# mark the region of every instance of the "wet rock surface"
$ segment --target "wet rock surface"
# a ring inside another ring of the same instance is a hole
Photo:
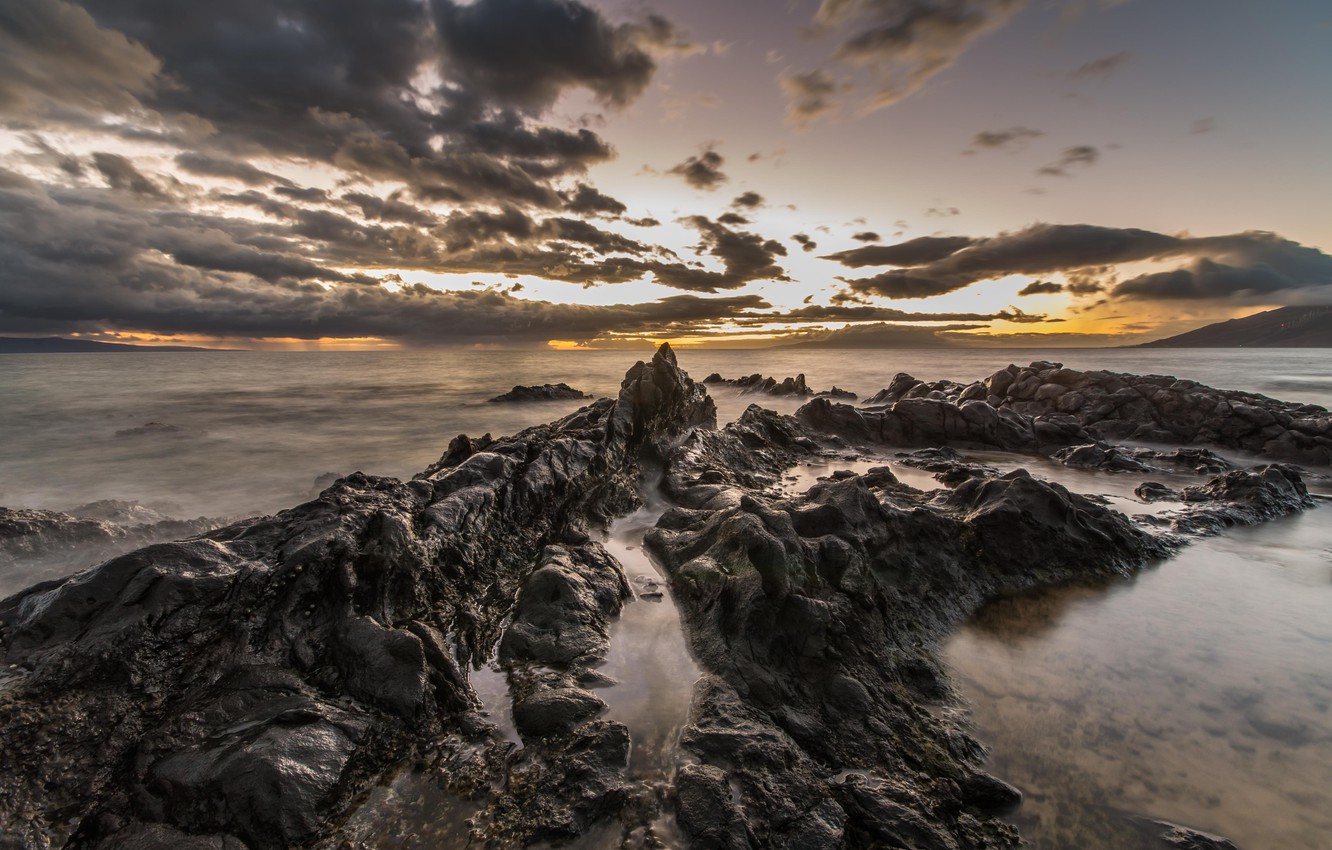
[[[1012,451],[1044,451],[1048,447],[1103,441],[1208,446],[1268,458],[1322,466],[1332,464],[1332,415],[1318,405],[1288,403],[1257,394],[1216,388],[1167,376],[1122,374],[1098,370],[1082,371],[1039,360],[1025,367],[1009,366],[980,381],[965,385],[951,381],[925,382],[904,373],[897,374],[890,386],[865,403],[872,408],[880,408],[870,431],[888,436],[934,433],[959,445],[993,446]],[[947,405],[928,417],[918,405],[888,416],[903,402],[931,402]],[[985,406],[964,417],[963,410],[977,403]],[[917,424],[916,430],[897,424],[897,420]],[[1020,419],[1004,419],[1005,414],[1018,414]]]
[[[72,508],[69,512],[0,508],[0,592],[12,587],[6,575],[22,564],[24,575],[64,577],[74,570],[151,543],[179,539],[202,533],[222,525],[224,520],[205,518],[177,520],[135,502],[104,500]]]
[[[546,401],[579,400],[591,397],[587,394],[562,382],[555,384],[547,384],[531,386],[515,386],[507,393],[488,399],[493,403],[516,403]]]
[[[843,847],[1011,848],[1020,837],[1001,817],[1021,803],[1021,792],[979,769],[984,753],[950,709],[956,699],[937,658],[936,642],[990,598],[1129,573],[1167,556],[1182,538],[1147,528],[1098,502],[1028,474],[972,463],[950,446],[1048,453],[1075,446],[1113,453],[1078,416],[1020,410],[988,385],[923,384],[903,375],[862,409],[815,398],[793,418],[754,406],[720,430],[712,401],[663,348],[628,371],[618,395],[508,438],[456,436],[440,459],[409,482],[357,473],[335,479],[316,499],[271,517],[252,518],[184,540],[148,546],[0,601],[0,711],[0,830],[18,847],[362,848],[357,822],[365,802],[410,770],[439,802],[425,815],[386,805],[373,831],[390,836],[411,818],[435,817],[440,847],[515,847],[577,839],[595,846],[665,846],[673,821],[689,848]],[[646,485],[671,503],[645,541],[662,568],[703,678],[666,684],[694,692],[677,771],[662,781],[630,774],[633,730],[608,714],[603,663],[622,608],[661,590],[653,577],[630,576],[600,541],[610,522],[638,507]],[[1176,532],[1204,532],[1226,517],[1260,521],[1310,505],[1297,469],[1274,465],[1225,474],[1163,495],[1184,504]],[[777,485],[791,465],[860,443],[922,447],[900,460],[935,473],[947,487],[925,492],[903,484],[888,467],[840,471],[802,493],[783,494]],[[499,670],[517,739],[508,740],[479,697],[482,668]],[[50,519],[72,537],[116,534],[107,519]],[[1028,371],[1047,383],[1093,391],[1050,363]],[[1209,462],[1202,453],[1177,460],[1128,454],[1154,469]],[[1259,734],[1290,734],[1282,717],[1255,716]],[[0,516],[16,528],[43,528],[44,518],[11,511]],[[134,509],[102,506],[88,515],[135,517]]]

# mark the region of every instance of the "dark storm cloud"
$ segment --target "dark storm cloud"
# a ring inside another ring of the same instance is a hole
[[[566,200],[565,209],[570,212],[587,215],[602,215],[612,217],[617,217],[627,213],[627,206],[618,200],[603,193],[589,185],[580,183],[573,192],[564,194]]]
[[[850,290],[844,297],[880,296],[902,298],[926,297],[958,290],[976,282],[1014,275],[1040,275],[1062,272],[1069,276],[1068,290],[1080,295],[1097,291],[1112,274],[1111,267],[1129,263],[1185,257],[1194,259],[1193,266],[1168,273],[1141,276],[1117,285],[1113,291],[1115,297],[1154,299],[1224,297],[1234,294],[1280,292],[1332,284],[1332,256],[1269,233],[1250,232],[1214,237],[1173,236],[1139,229],[1075,225],[1038,224],[1016,232],[976,240],[945,254],[941,243],[931,259],[888,258],[888,253],[868,254],[872,251],[911,253],[922,240],[891,246],[860,249],[829,257],[851,266],[875,264],[903,266],[868,278],[848,280]],[[921,250],[921,256],[930,257],[930,250]]]
[[[1069,72],[1068,77],[1072,79],[1107,78],[1115,73],[1133,55],[1128,50],[1090,60]]]
[[[702,216],[692,216],[684,221],[698,230],[703,240],[697,248],[722,261],[726,276],[740,283],[756,280],[768,280],[789,281],[784,271],[776,262],[774,258],[787,256],[787,249],[779,242],[748,232],[734,230],[718,222],[713,222]]]
[[[564,89],[581,85],[607,103],[618,105],[628,104],[645,88],[657,65],[642,43],[669,43],[674,33],[631,26],[612,26],[593,8],[566,0],[482,0],[464,5],[445,0],[434,0],[432,6],[450,72],[472,89],[493,98],[527,108],[549,107]],[[656,26],[672,29],[667,21],[658,18]]]
[[[567,130],[538,124],[541,114],[565,90],[581,88],[613,105],[625,105],[641,91],[657,67],[654,55],[687,55],[692,47],[669,21],[656,15],[640,23],[613,25],[596,10],[577,0],[481,0],[463,5],[445,0],[237,0],[225,3],[178,3],[167,0],[83,0],[86,11],[57,0],[14,0],[0,15],[0,39],[23,45],[21,50],[0,49],[0,115],[26,109],[34,97],[121,115],[144,110],[177,130],[160,131],[137,120],[118,124],[86,119],[85,129],[170,142],[191,133],[191,167],[257,185],[258,175],[234,169],[222,175],[223,159],[242,160],[253,154],[334,164],[364,179],[401,181],[424,200],[459,203],[522,203],[554,208],[562,203],[552,183],[615,155],[606,141],[588,129]],[[3,64],[19,57],[25,67],[8,74]],[[38,84],[54,91],[33,93]]]
[[[802,233],[797,233],[790,238],[800,245],[803,251],[807,252],[811,252],[817,249],[817,242],[806,234]]]
[[[975,134],[969,147],[964,153],[974,153],[981,150],[1004,149],[1017,146],[1025,142],[1044,135],[1042,131],[1022,126],[1015,126],[1005,130],[991,131],[982,131]]]
[[[1195,259],[1189,266],[1172,271],[1143,275],[1120,283],[1111,290],[1114,297],[1153,300],[1224,300],[1234,298],[1264,298],[1274,300],[1304,289],[1310,298],[1326,302],[1332,297],[1332,274],[1332,257],[1315,248],[1304,246],[1271,233],[1248,232],[1243,234],[1189,240]]]
[[[564,203],[558,192],[545,180],[534,177],[519,164],[480,153],[443,153],[427,157],[412,157],[402,146],[391,140],[369,135],[360,135],[347,140],[334,158],[334,164],[372,179],[395,181],[405,184],[418,198],[430,202],[475,203],[518,203],[546,208],[557,208]]]
[[[365,218],[425,227],[431,226],[438,221],[438,216],[430,211],[402,201],[396,194],[384,199],[364,192],[350,192],[342,195],[342,200],[357,207]]]
[[[182,152],[175,157],[175,163],[184,170],[196,175],[231,179],[249,186],[279,185],[292,186],[292,182],[284,177],[265,171],[245,161],[195,152]]]
[[[822,0],[814,18],[815,30],[838,31],[844,39],[834,54],[840,59],[867,67],[876,76],[876,90],[870,102],[872,108],[888,106],[918,91],[931,77],[952,65],[979,36],[1003,24],[1023,5],[1022,0]]]
[[[1065,287],[1062,284],[1051,281],[1035,281],[1021,288],[1017,294],[1020,296],[1029,296],[1043,294],[1053,294],[1063,292]]]
[[[127,191],[135,194],[156,197],[161,197],[165,194],[159,186],[139,171],[130,160],[121,155],[102,152],[93,153],[93,164],[112,189]]]
[[[1090,145],[1079,145],[1066,148],[1055,162],[1038,169],[1036,173],[1042,176],[1052,176],[1065,177],[1070,175],[1070,168],[1088,168],[1096,164],[1100,157],[1099,149]]]
[[[668,174],[679,176],[687,183],[695,188],[710,191],[714,190],[729,179],[721,170],[725,159],[713,149],[705,149],[697,155],[691,156],[668,170]]]
[[[277,194],[293,200],[305,203],[322,203],[329,200],[328,194],[326,190],[314,187],[300,187],[292,185],[279,185],[272,190]]]
[[[822,258],[832,260],[852,268],[887,265],[894,266],[918,266],[948,257],[960,250],[974,244],[977,240],[960,237],[920,237],[890,246],[868,246],[827,255]]]
[[[524,301],[500,292],[442,292],[422,286],[385,287],[365,275],[343,273],[303,258],[292,235],[277,237],[258,223],[213,218],[171,210],[151,211],[99,201],[86,190],[50,193],[30,181],[8,178],[0,172],[0,318],[5,331],[149,330],[160,333],[303,338],[380,336],[412,342],[541,341],[551,338],[592,338],[611,330],[659,333],[770,306],[756,295],[712,299],[683,295],[638,305],[586,306]],[[326,238],[352,238],[356,225],[306,210],[305,232]],[[591,234],[567,231],[585,224],[559,220],[542,224],[566,238],[591,238]],[[527,225],[514,219],[508,229],[521,231]],[[289,251],[276,250],[285,240]]]
[[[137,105],[139,96],[150,93],[161,66],[151,52],[118,32],[100,26],[86,10],[63,0],[6,0],[0,7],[0,116],[35,115],[63,110],[121,112]]]

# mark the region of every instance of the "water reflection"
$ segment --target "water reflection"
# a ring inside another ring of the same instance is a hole
[[[1161,830],[1140,818],[1168,820],[1229,837],[1243,847],[1325,850],[1332,827],[1332,620],[1331,528],[1319,511],[1196,543],[1176,558],[1130,582],[1057,590],[1036,596],[1003,600],[990,606],[949,643],[945,654],[971,704],[978,736],[993,747],[989,770],[1023,788],[1028,797],[1015,821],[1033,847],[1048,849],[1127,850],[1154,845],[1148,839]]]

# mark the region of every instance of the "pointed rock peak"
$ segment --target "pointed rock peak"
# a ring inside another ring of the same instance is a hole
[[[667,364],[673,367],[679,368],[676,356],[673,350],[668,342],[663,342],[656,352],[653,358],[653,365]]]
[[[650,445],[659,451],[669,441],[696,426],[715,427],[716,419],[715,405],[703,387],[697,384],[681,369],[669,344],[663,343],[649,363],[640,361],[628,371],[622,384],[612,422],[613,431],[627,439],[632,445],[645,446]]]

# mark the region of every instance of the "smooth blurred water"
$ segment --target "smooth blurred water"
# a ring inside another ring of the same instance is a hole
[[[0,506],[63,509],[104,497],[137,500],[179,516],[256,514],[274,511],[310,496],[318,475],[356,471],[404,477],[435,461],[456,433],[507,435],[575,409],[579,402],[502,405],[485,401],[515,385],[564,381],[593,395],[614,395],[626,369],[650,352],[456,351],[420,352],[259,353],[255,352],[0,355]],[[899,370],[929,379],[967,380],[982,377],[1009,363],[1054,358],[1074,367],[1169,373],[1217,385],[1257,391],[1293,400],[1332,404],[1332,378],[1323,353],[1305,350],[1144,351],[1130,350],[1009,351],[682,351],[679,361],[697,380],[716,370],[728,378],[758,372],[780,378],[801,372],[820,390],[835,384],[866,396],[886,386]],[[723,388],[715,391],[722,419],[735,418],[753,399],[788,413],[799,404],[793,400],[741,398]],[[173,434],[116,435],[151,422],[181,429]]]

